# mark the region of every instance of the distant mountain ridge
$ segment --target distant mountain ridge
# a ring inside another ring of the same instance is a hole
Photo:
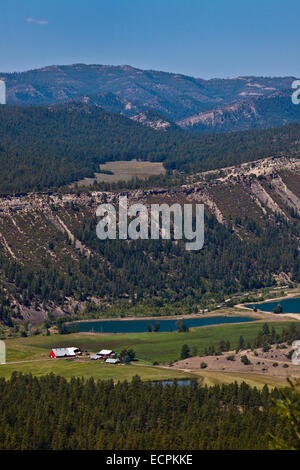
[[[168,122],[173,122],[186,129],[201,132],[228,131],[245,129],[273,127],[300,121],[300,107],[293,105],[291,101],[291,87],[294,77],[241,77],[226,79],[215,79],[205,80],[180,74],[138,69],[127,65],[123,66],[95,65],[75,64],[74,65],[52,66],[20,73],[0,73],[0,79],[5,80],[7,87],[7,103],[13,105],[49,105],[77,99],[103,107],[105,110],[131,117],[151,111],[157,113]]]
[[[220,131],[225,132],[229,131],[255,129],[273,127],[277,127],[299,121],[300,117],[300,109],[291,102],[290,92],[281,91],[273,94],[245,100],[236,101],[232,103],[205,111],[189,117],[177,122],[177,125],[185,129],[198,132],[205,131]]]

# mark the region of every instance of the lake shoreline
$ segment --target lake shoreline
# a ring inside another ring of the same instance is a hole
[[[234,312],[226,313],[219,311],[211,311],[210,313],[198,314],[188,314],[186,315],[182,314],[178,315],[160,316],[151,316],[141,317],[137,316],[129,317],[120,317],[98,318],[91,318],[66,322],[66,326],[72,324],[92,322],[122,321],[131,321],[146,320],[150,321],[171,320],[198,319],[202,319],[223,316],[224,317],[249,316],[242,312]],[[251,309],[247,309],[252,317],[258,320],[260,320]]]
[[[300,292],[296,292],[298,293],[289,293],[284,296],[272,298],[261,301],[258,301],[254,303],[257,304],[263,304],[271,302],[276,302],[278,299],[278,301],[293,298],[295,297],[300,299]],[[245,308],[245,304],[239,304],[234,307],[241,308],[243,305]]]
[[[299,292],[297,293],[290,293],[285,296],[274,298],[268,299],[264,301],[257,302],[251,303],[253,304],[244,305],[245,312],[254,311],[254,308],[256,308],[258,313],[263,313],[271,315],[277,317],[285,318],[287,317],[295,319],[299,321],[300,319],[300,311],[293,312],[293,311],[289,312],[288,309],[292,307],[286,305],[286,310],[281,313],[275,313],[271,310],[260,309],[259,307],[266,306],[269,304],[276,305],[274,304],[281,305],[290,301],[294,300],[300,302],[300,296]]]
[[[176,323],[179,321],[178,317],[173,318],[161,319],[160,321],[156,318],[151,320],[141,319],[130,321],[111,320],[107,321],[88,321],[80,323],[81,327],[78,333],[117,334],[138,333],[144,333],[148,331],[148,322],[151,326],[151,332],[154,332],[154,326],[156,322],[159,323],[159,332],[163,332],[176,331],[177,327]],[[233,316],[223,315],[212,316],[208,318],[195,317],[189,318],[185,318],[185,324],[190,329],[207,326],[248,323],[255,321],[259,321],[259,318],[252,316],[243,316],[231,315]]]
[[[283,318],[289,315],[298,315],[293,313],[274,314],[274,313],[258,309],[258,312],[254,312],[252,308],[246,306],[246,304],[236,304],[232,308],[241,310],[238,312],[226,311],[224,312],[225,307],[207,312],[203,313],[183,314],[178,315],[148,316],[113,317],[103,318],[89,318],[71,321],[66,322],[66,326],[77,324],[93,322],[130,321],[146,320],[148,321],[173,320],[196,319],[202,319],[222,316],[227,317],[245,316],[258,321],[269,320],[273,321],[275,320],[280,321],[279,317]],[[300,297],[300,291],[295,292],[290,292],[283,296],[272,298],[262,301],[255,302],[255,304],[266,304],[264,303],[279,301],[296,297]],[[300,320],[300,313],[299,317],[290,317]],[[124,334],[122,333],[114,333],[117,334]]]

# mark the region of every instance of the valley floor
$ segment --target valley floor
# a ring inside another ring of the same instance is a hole
[[[229,353],[219,358],[195,357],[183,362],[178,361],[183,343],[187,344],[192,352],[196,348],[199,355],[203,354],[205,349],[213,345],[217,346],[221,340],[229,340],[232,349],[236,348],[241,334],[246,342],[253,340],[261,329],[262,325],[259,321],[250,323],[212,326],[191,329],[188,333],[171,332],[116,334],[106,335],[94,333],[80,333],[65,335],[54,334],[49,336],[38,335],[25,338],[10,338],[6,339],[7,357],[7,364],[0,365],[0,377],[8,378],[15,371],[32,374],[38,376],[53,373],[69,378],[73,376],[88,378],[92,376],[97,379],[131,380],[133,376],[138,375],[145,381],[154,380],[165,380],[189,378],[194,377],[201,383],[213,384],[245,381],[252,385],[261,387],[265,384],[272,386],[285,386],[287,376],[300,376],[300,366],[296,373],[292,367],[283,368],[284,358],[251,358],[251,362],[263,361],[268,364],[267,371],[262,372],[263,365],[257,366],[245,366],[238,361],[232,363],[225,358]],[[137,360],[128,365],[112,365],[104,364],[100,361],[91,361],[88,356],[74,359],[49,359],[48,355],[51,349],[57,347],[70,347],[72,346],[80,347],[82,351],[88,350],[91,354],[103,348],[108,348],[118,352],[125,348],[133,348],[136,353]],[[269,322],[269,327],[274,326],[278,332],[287,327],[293,322],[279,320],[275,322]],[[200,367],[200,363],[210,361],[209,366],[203,371]],[[277,367],[271,366],[275,361],[281,364]],[[168,365],[173,362],[172,368]],[[275,350],[274,355],[279,353]]]

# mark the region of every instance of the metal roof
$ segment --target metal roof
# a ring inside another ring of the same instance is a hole
[[[111,350],[110,350],[103,349],[96,354],[101,355],[109,355],[114,352]]]
[[[74,347],[70,347],[68,348],[56,348],[52,349],[56,357],[74,356],[75,356],[75,350],[79,349]]]

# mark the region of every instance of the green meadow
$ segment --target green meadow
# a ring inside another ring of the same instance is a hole
[[[134,376],[139,375],[143,381],[177,379],[186,379],[193,376],[184,372],[169,369],[165,369],[143,365],[132,364],[128,365],[123,364],[113,365],[106,364],[101,361],[93,361],[89,360],[82,362],[70,359],[46,360],[40,360],[15,364],[0,365],[0,377],[9,378],[14,371],[25,373],[31,373],[36,376],[40,376],[52,373],[62,376],[69,380],[73,376],[88,378],[93,377],[97,379],[120,381],[126,380],[131,381]]]

